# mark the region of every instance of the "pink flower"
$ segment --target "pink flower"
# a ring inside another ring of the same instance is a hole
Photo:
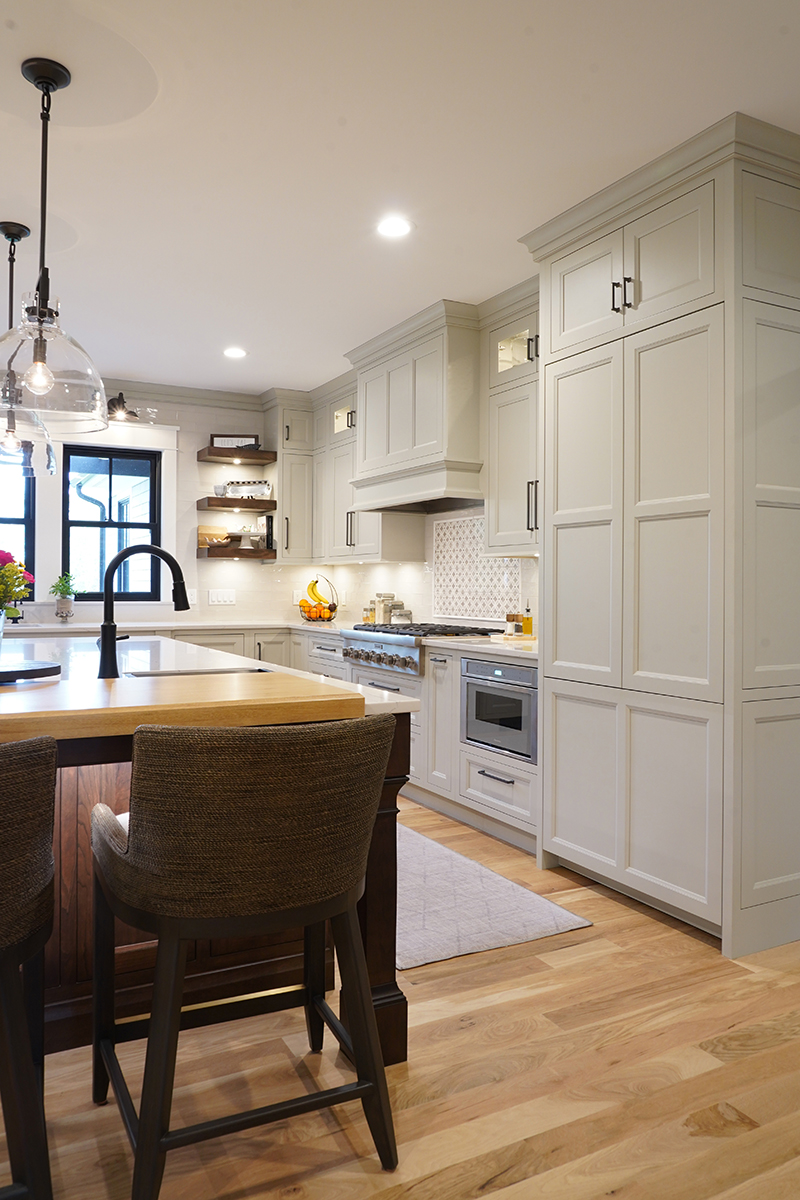
[[[33,576],[27,571],[23,571],[23,578],[27,584],[33,584],[35,581]]]
[[[6,551],[0,550],[0,567],[7,565],[14,562],[15,560],[13,555]]]

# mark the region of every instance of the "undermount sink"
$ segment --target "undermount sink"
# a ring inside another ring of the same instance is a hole
[[[248,668],[244,667],[228,668],[205,668],[138,670],[124,672],[125,676],[134,678],[199,675],[215,675],[247,673],[271,673],[269,668],[263,667]]]

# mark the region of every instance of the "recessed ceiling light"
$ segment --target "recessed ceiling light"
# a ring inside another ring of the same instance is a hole
[[[242,358],[247,355],[247,351],[238,347],[229,347],[224,350],[224,356],[231,358]]]
[[[397,238],[405,236],[410,232],[413,226],[411,222],[403,216],[396,214],[392,214],[384,217],[379,223],[377,227],[378,232],[383,236],[389,238]]]

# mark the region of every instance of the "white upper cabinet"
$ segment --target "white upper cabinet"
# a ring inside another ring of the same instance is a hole
[[[723,316],[721,305],[658,326],[625,339],[623,686],[691,698],[722,701],[724,505],[723,456],[724,423]]]
[[[544,557],[549,566],[545,576],[543,624],[544,672],[555,677],[621,686],[622,507],[623,485],[623,347],[617,343],[599,350],[589,351],[546,367],[545,458],[545,530]]]
[[[538,549],[541,506],[544,500],[540,490],[538,462],[538,382],[534,379],[527,383],[506,389],[496,389],[490,393],[488,403],[488,440],[486,469],[487,491],[485,506],[486,551],[506,556],[529,555]]]
[[[714,184],[712,180],[660,206],[624,226],[552,262],[550,280],[550,350],[554,353],[605,335],[615,335],[627,327],[648,322],[669,311],[713,294],[715,285]]]
[[[490,331],[489,338],[489,387],[505,386],[539,372],[539,319],[537,310]]]
[[[282,455],[280,466],[280,477],[278,545],[279,558],[307,562],[312,561],[312,513],[313,455],[289,452]]]
[[[742,268],[744,285],[786,296],[800,298],[800,188],[746,171],[742,171]]]
[[[314,439],[313,414],[310,410],[302,409],[293,409],[284,407],[281,411],[281,424],[282,428],[281,443],[283,449],[288,450],[310,451],[313,447]]]
[[[748,688],[789,684],[800,685],[800,431],[800,312],[752,301],[744,301],[744,411],[743,415],[744,517],[744,686]]]

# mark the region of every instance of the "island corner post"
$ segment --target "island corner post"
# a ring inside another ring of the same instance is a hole
[[[101,800],[118,813],[128,809],[132,739],[131,735],[58,739],[59,756],[54,845],[56,903],[53,933],[45,949],[45,1053],[91,1043],[92,978],[92,889],[91,810]],[[408,778],[410,747],[410,714],[397,712],[395,732],[369,854],[365,892],[359,904],[359,916],[381,1045],[386,1066],[407,1060],[407,1000],[397,983],[395,965],[397,860],[396,855],[397,794]],[[303,930],[299,929],[268,937],[206,940],[193,943],[188,952],[184,1004],[247,996],[302,982]],[[156,942],[148,935],[116,921],[117,1014],[122,1019],[149,1012]],[[326,990],[333,989],[333,961],[330,946],[327,953]]]

